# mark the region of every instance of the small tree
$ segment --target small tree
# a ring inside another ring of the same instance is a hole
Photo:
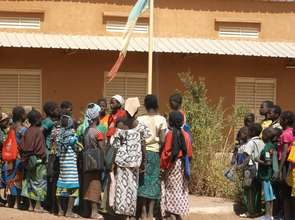
[[[184,86],[185,90],[183,96],[183,107],[187,117],[187,120],[191,127],[191,131],[193,139],[193,157],[191,165],[192,174],[191,177],[190,192],[208,196],[220,196],[233,198],[236,194],[237,188],[234,184],[227,181],[223,175],[226,168],[228,167],[230,159],[230,154],[234,141],[234,128],[244,115],[246,111],[245,107],[235,106],[229,109],[224,109],[223,104],[223,98],[220,98],[216,105],[210,102],[207,97],[207,90],[204,82],[200,80],[196,80],[188,73],[180,73],[179,77]]]

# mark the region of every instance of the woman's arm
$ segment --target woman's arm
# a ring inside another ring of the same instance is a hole
[[[170,131],[166,136],[165,141],[165,145],[164,143],[163,149],[161,153],[160,164],[161,169],[167,169],[169,167],[169,163],[171,158],[171,155],[172,151],[171,153],[172,139],[172,134]]]
[[[281,159],[279,167],[279,171],[282,172],[282,170],[287,158],[288,148],[288,144],[284,144],[283,146],[283,150]]]
[[[165,131],[167,130],[163,129],[161,131],[160,129],[159,135],[159,139],[160,143],[159,141],[160,146],[163,146],[165,142],[165,133],[166,135]]]

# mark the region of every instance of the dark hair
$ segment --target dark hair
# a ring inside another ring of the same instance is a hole
[[[262,138],[264,142],[268,142],[273,141],[275,136],[276,136],[274,128],[270,127],[267,128],[262,131]]]
[[[260,136],[260,135],[262,131],[262,127],[259,123],[255,123],[249,126],[249,133],[250,137]]]
[[[144,105],[147,111],[148,110],[152,109],[157,110],[159,108],[157,96],[150,94],[152,95],[147,95],[144,100]]]
[[[245,125],[249,122],[253,122],[249,124],[251,124],[255,123],[255,114],[253,113],[246,113],[244,117],[244,125]],[[251,121],[249,120],[251,117]]]
[[[184,117],[182,113],[178,111],[171,111],[169,115],[169,124],[172,129],[172,151],[171,162],[175,162],[177,160],[179,152],[182,151],[183,155],[183,157],[185,157],[187,153],[187,149],[185,139],[181,129],[184,121]]]
[[[41,126],[42,116],[40,112],[36,110],[33,110],[29,112],[27,116],[28,120],[32,127],[33,126]]]
[[[282,113],[280,117],[282,118],[280,119],[286,121],[286,125],[289,126],[293,127],[294,123],[294,113],[290,111],[286,111]]]
[[[266,100],[267,101],[263,101],[262,104],[266,105],[267,108],[271,108],[275,105],[274,104],[272,101]]]
[[[13,122],[22,122],[26,119],[24,117],[26,114],[25,109],[21,106],[16,106],[18,107],[14,107],[12,111],[12,118]]]
[[[182,95],[180,93],[176,93],[172,95],[171,95],[169,99],[170,105],[170,107],[174,110],[178,110],[182,105]]]
[[[281,115],[282,111],[280,106],[276,105],[275,105],[271,108],[272,109],[270,110],[276,114]]]
[[[69,116],[65,114],[61,116],[60,119],[60,123],[61,127],[65,128],[69,128],[70,124],[70,120],[72,120],[71,116]],[[72,124],[71,127],[73,126]]]
[[[87,105],[87,109],[91,109],[94,108],[95,104],[94,103],[90,103]]]
[[[73,106],[73,104],[69,101],[64,101],[60,104],[60,108],[62,109],[66,109],[74,107]]]
[[[283,132],[282,129],[278,128],[274,128],[273,130],[274,134],[276,137],[280,137]],[[294,130],[293,129],[293,131],[294,131]]]
[[[98,99],[97,103],[99,106],[100,102],[105,102],[107,105],[107,99],[105,98],[100,98],[102,99]]]
[[[54,102],[50,101],[49,101],[45,103],[43,107],[43,109],[46,115],[50,117],[53,116],[53,112],[54,112],[57,107],[58,109],[58,104]]]

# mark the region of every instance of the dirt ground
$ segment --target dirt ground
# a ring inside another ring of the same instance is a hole
[[[37,213],[25,211],[21,211],[19,210],[0,207],[0,220],[71,220],[73,219],[63,217],[59,217],[46,213]],[[215,214],[217,215],[211,215],[195,214],[185,218],[185,220],[239,220],[242,219],[235,215],[221,215]],[[84,220],[84,218],[76,218],[76,220],[80,219],[82,220],[83,219]]]

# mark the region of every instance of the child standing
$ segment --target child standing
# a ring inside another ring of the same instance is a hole
[[[293,131],[293,127],[295,119],[294,113],[289,111],[286,111],[281,114],[280,121],[280,123],[283,129],[283,132],[280,138],[280,141],[278,151],[279,160],[280,180],[280,186],[282,199],[284,208],[283,207],[284,213],[284,219],[288,220],[292,219],[292,215],[294,211],[291,194],[292,188],[286,183],[289,166],[289,162],[287,160],[289,154],[293,143],[294,141]]]
[[[16,200],[17,202],[17,207],[20,208],[24,208],[20,205],[24,205],[24,198],[22,202],[21,199],[21,185],[23,173],[23,167],[22,167],[20,162],[20,158],[19,157],[14,161],[7,162],[6,171],[7,185],[10,192],[10,194],[8,197],[8,203],[9,207],[14,207],[15,203]],[[22,137],[26,131],[28,129],[23,125],[26,119],[26,113],[24,108],[20,106],[16,106],[18,107],[13,108],[12,115],[13,126],[9,129],[14,129],[17,143],[19,145]]]
[[[172,111],[178,111],[183,114],[184,120],[184,125],[186,125],[186,117],[185,113],[182,109],[182,103],[183,99],[181,94],[177,92],[177,93],[171,95],[169,99],[169,104]]]
[[[44,134],[43,136],[42,132],[40,128],[42,116],[38,111],[33,110],[27,115],[30,125],[31,125],[25,133],[21,140],[19,147],[19,151],[21,156],[21,160],[22,164],[25,168],[24,178],[22,182],[22,196],[23,196],[31,200],[31,209],[33,209],[33,204],[36,204],[34,210],[39,211],[43,211],[41,207],[41,203],[45,200],[47,188],[47,180],[46,182],[47,175],[45,163],[46,159]]]
[[[1,195],[0,202],[4,205],[5,205],[7,201],[6,200],[5,190],[6,186],[5,179],[3,179],[3,178],[5,174],[4,164],[2,160],[2,150],[3,144],[7,137],[7,130],[9,126],[9,121],[10,121],[9,117],[6,113],[2,112],[0,112],[0,174],[2,178],[0,178],[0,185]]]
[[[59,108],[57,103],[49,101],[44,104],[43,109],[46,115],[46,117],[42,122],[41,131],[42,129],[45,139],[46,149],[45,154],[46,152],[46,162],[48,162],[51,151],[52,144],[51,141],[51,133],[54,127],[55,122],[57,119],[59,115]],[[49,175],[47,178],[47,195],[45,205],[46,209],[50,212],[54,212],[54,202],[52,199],[51,195],[53,195],[55,184]]]
[[[260,115],[263,116],[264,116],[264,118],[261,122],[262,130],[263,130],[268,127],[272,124],[272,120],[270,119],[270,115],[271,109],[272,109],[274,105],[272,101],[266,101],[262,102],[262,103],[260,107]]]
[[[272,125],[271,123],[270,127],[275,128],[281,129],[282,131],[282,126],[280,124],[280,116],[282,112],[281,108],[279,107],[281,106],[275,105],[271,108],[270,114],[270,118],[272,121]]]
[[[61,215],[62,210],[61,197],[68,197],[68,205],[66,215],[68,217],[77,217],[72,211],[74,205],[74,201],[79,195],[79,182],[77,164],[77,157],[76,152],[75,145],[78,140],[74,133],[73,129],[73,121],[71,117],[64,114],[61,118],[61,129],[58,135],[57,140],[58,152],[60,167],[60,171],[58,179],[57,184],[56,196],[58,197],[59,215]]]
[[[255,159],[259,163],[258,168],[258,177],[262,182],[262,190],[264,195],[264,199],[266,207],[266,211],[265,216],[262,217],[261,220],[271,220],[273,217],[273,202],[276,198],[274,194],[273,189],[271,184],[271,180],[274,174],[274,173],[278,171],[278,160],[276,152],[275,154],[276,148],[273,142],[275,141],[275,133],[274,128],[267,128],[263,131],[262,136],[265,145],[263,149],[260,154],[261,155]]]
[[[54,127],[54,120],[55,122],[59,115],[59,109],[57,103],[53,102],[46,102],[43,107],[43,109],[46,115],[46,117],[42,122],[42,126],[41,128],[44,134],[45,139],[46,143],[46,152],[47,158],[49,154],[51,149],[51,134],[52,130]]]
[[[105,135],[108,129],[108,125],[109,117],[110,117],[107,111],[107,100],[105,98],[101,98],[103,99],[98,100],[97,104],[99,105],[101,109],[100,113],[98,129],[99,130]]]
[[[243,163],[239,167],[244,168],[244,178],[243,182],[244,188],[244,201],[247,208],[247,216],[254,217],[260,214],[261,210],[261,185],[257,178],[256,173],[257,167],[258,169],[258,165],[255,161],[255,158],[259,157],[261,152],[264,147],[264,142],[260,139],[259,135],[261,134],[262,128],[260,124],[255,123],[249,127],[249,139],[248,143],[244,147],[244,159]]]

